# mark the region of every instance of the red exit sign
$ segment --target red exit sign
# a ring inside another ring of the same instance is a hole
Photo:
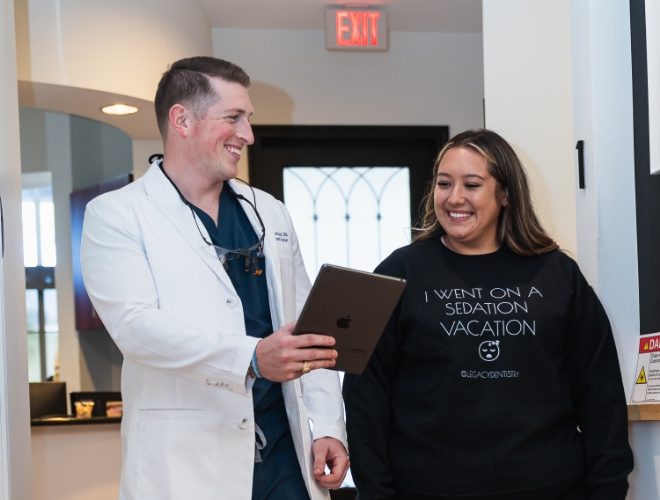
[[[326,48],[332,50],[370,50],[383,51],[388,49],[386,12],[380,10],[366,9],[361,10],[351,9],[328,9],[326,13],[325,33],[326,37]]]

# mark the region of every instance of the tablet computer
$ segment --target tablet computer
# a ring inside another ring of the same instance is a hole
[[[365,368],[382,333],[406,286],[406,280],[341,267],[328,264],[324,264],[321,268],[305,304],[294,330],[293,335],[309,333],[329,335],[336,339],[336,343],[332,348],[338,351],[337,363],[330,369],[355,374],[361,374]]]

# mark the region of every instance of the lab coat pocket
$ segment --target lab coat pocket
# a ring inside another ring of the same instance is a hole
[[[178,409],[140,409],[138,413],[138,421],[206,421],[206,409]]]
[[[278,253],[281,262],[284,259],[294,259],[294,250],[290,243],[279,243],[278,241],[277,246]]]
[[[280,274],[284,319],[284,323],[288,323],[296,319],[296,293],[295,270],[295,254],[293,248],[288,244],[277,244],[280,266]]]

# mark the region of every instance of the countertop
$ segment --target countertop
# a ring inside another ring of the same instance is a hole
[[[62,415],[64,416],[48,416],[32,419],[31,420],[31,426],[51,426],[74,425],[104,424],[111,423],[121,423],[121,417],[102,417],[80,418],[75,418],[77,417]]]

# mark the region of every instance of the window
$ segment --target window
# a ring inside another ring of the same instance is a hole
[[[56,265],[54,205],[51,186],[42,187],[23,189],[22,209],[24,242],[24,266],[29,267],[43,266],[48,268]]]
[[[24,184],[22,207],[23,226],[24,262],[26,269],[26,306],[29,382],[36,382],[57,379],[56,370],[58,346],[58,314],[54,275],[54,268],[56,264],[54,205],[50,183],[50,175],[46,176],[41,173],[23,175]]]
[[[313,281],[323,263],[329,263],[370,272],[395,249],[410,243],[410,216],[409,169],[405,167],[285,167],[283,173],[285,204],[290,213],[297,232],[301,251],[308,274]]]

